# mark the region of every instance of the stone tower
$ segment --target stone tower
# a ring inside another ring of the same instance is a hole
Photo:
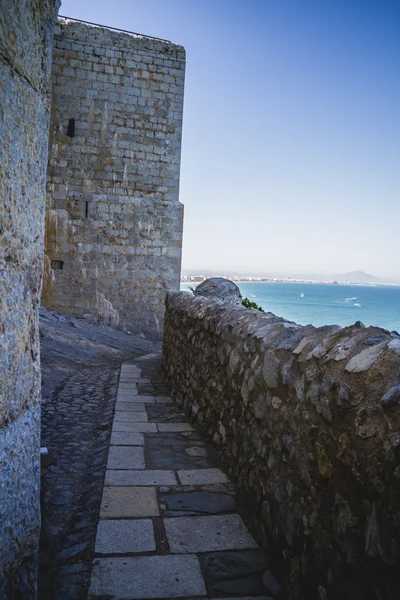
[[[165,291],[179,286],[183,217],[183,207],[178,200],[181,145],[185,57],[184,49],[167,41],[131,34],[71,21],[58,21],[54,43],[52,77],[52,108],[50,133],[45,246],[45,275],[42,301],[45,306],[94,321],[156,336],[162,331]]]

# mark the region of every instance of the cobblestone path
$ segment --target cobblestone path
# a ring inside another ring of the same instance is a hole
[[[42,404],[42,445],[50,450],[50,464],[42,470],[42,530],[39,562],[39,599],[44,600],[74,600],[86,598],[103,481],[117,388],[119,363],[106,366],[86,368],[77,371],[65,381],[58,390],[54,401]]]
[[[157,355],[149,355],[131,362],[125,362],[121,368],[98,526],[89,596],[90,600],[118,599],[205,598],[234,598],[265,600],[281,598],[280,587],[270,571],[270,556],[258,547],[237,510],[234,486],[219,466],[215,455],[188,423],[185,417],[172,402],[164,385]]]

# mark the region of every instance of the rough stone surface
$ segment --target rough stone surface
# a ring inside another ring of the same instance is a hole
[[[145,465],[143,448],[135,446],[111,446],[109,450],[107,466],[108,469],[144,469]]]
[[[234,498],[227,494],[219,493],[213,493],[201,491],[199,492],[173,493],[162,495],[161,500],[165,505],[164,516],[171,517],[183,515],[188,516],[193,516],[205,514],[216,514],[226,512],[233,512],[236,508],[236,503]]]
[[[168,518],[163,520],[171,553],[192,553],[231,549],[254,548],[258,546],[249,533],[242,520],[236,513],[229,515],[219,515],[195,517]]]
[[[100,515],[101,518],[129,518],[155,516],[159,516],[159,511],[155,487],[104,487]]]
[[[221,277],[214,277],[206,280],[199,284],[194,291],[194,296],[200,296],[219,299],[223,303],[229,303],[235,305],[240,305],[242,301],[242,298],[239,287],[233,282]]]
[[[134,332],[142,331],[157,336],[162,332],[165,291],[179,285],[182,237],[183,206],[178,202],[185,61],[185,51],[181,46],[145,37],[127,34],[71,21],[59,22],[54,44],[53,61],[53,96],[47,193],[45,274],[43,302],[48,307]],[[74,133],[70,131],[74,119]]]
[[[193,427],[190,424],[186,423],[159,423],[158,426],[158,430],[161,432],[180,432],[193,431]]]
[[[205,448],[201,448],[205,453],[199,456],[192,456],[189,451],[195,443],[202,443],[197,435],[195,439],[183,436],[182,433],[158,433],[156,434],[147,434],[146,439],[146,446],[145,451],[147,468],[156,469],[171,468],[171,464],[176,469],[196,469],[208,467],[216,462],[216,458],[214,453]]]
[[[400,583],[397,565],[400,545],[400,474],[399,455],[400,407],[398,396],[400,357],[390,333],[375,327],[302,327],[269,313],[263,313],[184,292],[168,293],[164,332],[163,365],[172,398],[189,414],[191,423],[213,442],[238,482],[238,492],[252,508],[253,523],[264,544],[273,544],[286,559],[287,587],[294,598],[345,598],[351,592],[351,598],[396,600]],[[178,472],[180,480],[188,486],[197,471]],[[272,581],[269,594],[277,593]]]
[[[38,309],[42,279],[42,266],[45,202],[45,189],[50,108],[49,97],[53,28],[59,2],[54,0],[33,3],[26,0],[6,0],[1,3],[0,34],[0,163],[1,167],[0,188],[0,466],[0,597],[10,599],[20,597],[30,600],[36,597],[37,557],[40,526],[39,501],[40,396],[40,379]]]
[[[95,559],[93,568],[91,585],[88,600],[93,600],[103,596],[129,600],[153,598],[174,598],[179,597],[202,596],[207,593],[197,557],[193,556],[168,556],[160,556]]]
[[[260,549],[253,550],[217,552],[206,554],[201,557],[201,562],[209,587],[215,592],[236,594],[240,593],[255,594],[261,594],[266,592],[263,581],[263,575],[269,564],[269,557]]]
[[[105,481],[105,485],[112,486],[130,486],[173,485],[177,482],[173,471],[164,470],[107,470]]]
[[[214,484],[230,482],[228,478],[220,469],[216,468],[210,468],[206,469],[179,470],[178,475],[182,484],[185,485],[199,485]]]
[[[146,422],[142,423],[138,422],[120,421],[116,420],[118,421],[114,421],[113,426],[112,432],[157,432],[157,425],[153,423],[148,423]]]
[[[95,552],[99,554],[114,554],[137,553],[156,551],[156,547],[152,521],[147,519],[131,520],[125,520],[103,520],[98,524],[95,548]]]
[[[144,445],[144,438],[143,433],[116,432],[112,432],[110,444],[118,446],[124,445],[133,446],[140,446]]]
[[[131,422],[143,423],[147,423],[148,421],[147,413],[144,411],[126,411],[116,410],[114,417],[114,423],[119,422],[124,422],[128,423]],[[116,408],[117,410],[117,405]]]

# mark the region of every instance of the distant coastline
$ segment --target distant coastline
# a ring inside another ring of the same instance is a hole
[[[301,278],[279,277],[264,277],[240,276],[223,274],[213,275],[182,275],[180,282],[184,284],[198,284],[211,277],[222,277],[230,280],[234,282],[247,282],[256,283],[260,282],[283,283],[313,284],[346,285],[366,286],[370,287],[383,286],[400,286],[400,283],[388,282],[378,280],[367,282],[369,281],[355,281],[335,279],[313,279]]]

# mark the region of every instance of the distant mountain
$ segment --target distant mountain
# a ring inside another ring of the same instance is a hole
[[[353,283],[379,283],[380,278],[369,274],[362,271],[355,271],[345,274],[339,274],[334,276],[334,279],[338,281],[343,281]]]

